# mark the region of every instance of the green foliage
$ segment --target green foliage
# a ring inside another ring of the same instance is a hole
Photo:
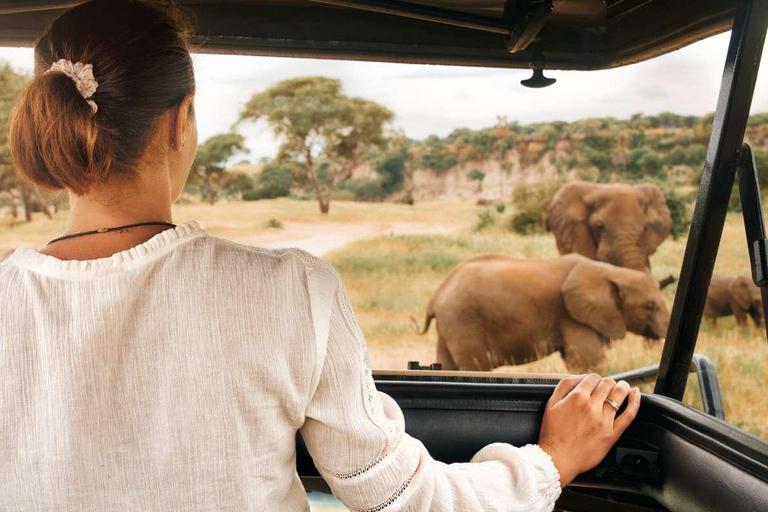
[[[283,224],[280,220],[273,218],[269,218],[265,223],[265,227],[268,228],[277,229],[281,229],[283,228]]]
[[[470,180],[481,181],[485,178],[485,173],[482,172],[477,169],[473,169],[469,174],[468,176]]]
[[[193,167],[203,166],[208,167],[214,166],[219,167],[223,167],[234,156],[243,153],[248,153],[244,145],[245,140],[243,136],[235,133],[226,133],[213,136],[199,146],[193,165]]]
[[[224,167],[227,162],[236,155],[247,152],[244,146],[244,139],[240,134],[227,133],[213,136],[200,145],[193,164],[186,188],[188,192],[201,194],[203,200],[213,205],[221,194],[225,195],[244,190],[238,187],[245,186],[245,190],[251,189],[245,180],[234,173],[227,171]]]
[[[667,205],[670,211],[672,223],[671,232],[672,237],[676,239],[687,234],[691,221],[691,210],[692,206],[688,200],[681,194],[674,189],[668,186],[661,186]]]
[[[541,233],[545,231],[543,227],[544,220],[544,216],[541,212],[527,211],[523,211],[512,216],[507,227],[512,231],[521,235],[531,235]]]
[[[516,213],[509,222],[508,228],[520,234],[526,235],[545,232],[546,214],[551,199],[567,180],[563,176],[531,183],[522,183],[516,186],[512,195],[512,203],[515,208]]]
[[[356,201],[371,202],[382,201],[389,195],[382,182],[381,178],[377,179],[367,178],[353,178],[343,182],[340,186],[340,190],[346,190],[352,192]]]
[[[630,151],[627,160],[627,172],[629,177],[637,179],[640,178],[654,178],[665,179],[666,175],[661,158],[657,152],[646,146],[641,146]]]
[[[383,126],[393,118],[392,112],[375,102],[345,95],[339,80],[315,76],[296,78],[282,81],[259,93],[253,95],[240,116],[240,121],[265,119],[282,143],[279,153],[279,161],[295,163],[297,169],[303,170],[306,178],[314,188],[322,214],[328,212],[332,195],[339,183],[350,178],[353,170],[369,154],[372,147],[383,147],[386,142]],[[321,180],[316,161],[326,161],[325,176]]]
[[[409,190],[400,198],[395,201],[397,203],[401,204],[414,205],[415,201],[410,190]]]
[[[0,61],[0,193],[14,189],[18,186],[16,175],[11,163],[10,154],[7,137],[8,131],[8,119],[14,102],[17,96],[21,91],[28,78],[27,76],[16,72],[8,63]]]
[[[290,193],[293,183],[293,179],[290,165],[277,162],[273,162],[266,165],[256,179],[253,190],[243,193],[243,200],[249,201],[282,197],[287,197]]]
[[[506,205],[503,203],[499,203],[495,205],[495,206],[497,213],[501,214],[505,212],[506,208]]]
[[[424,153],[421,158],[421,164],[425,167],[433,170],[439,173],[443,173],[458,163],[458,158],[448,150],[446,142],[442,139],[435,135],[430,135],[424,142]]]
[[[385,153],[376,166],[376,170],[380,177],[380,185],[387,195],[402,189],[405,178],[406,162],[407,156],[404,150],[400,151]]]
[[[486,208],[478,212],[478,220],[474,227],[474,231],[481,231],[487,228],[496,224],[497,218],[490,208]]]

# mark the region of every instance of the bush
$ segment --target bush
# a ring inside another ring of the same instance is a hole
[[[657,152],[647,146],[641,146],[641,147],[630,150],[627,161],[627,171],[630,176],[634,178],[653,178],[666,179],[666,172],[663,167],[661,158]]]
[[[290,193],[293,182],[292,176],[289,167],[275,163],[271,163],[266,165],[259,176],[255,179],[255,189],[243,192],[242,196],[244,201],[249,201],[282,197],[287,197]]]
[[[668,208],[669,208],[672,222],[671,234],[674,239],[678,239],[682,235],[686,235],[691,222],[690,203],[685,197],[671,187],[665,186],[660,186],[664,195]]]
[[[273,218],[269,218],[265,223],[265,227],[268,228],[281,229],[284,227],[283,226],[282,222],[277,219]]]
[[[506,205],[503,203],[497,203],[495,207],[497,212],[500,214],[504,213],[506,209]]]
[[[545,232],[546,211],[552,198],[561,187],[566,183],[566,179],[562,177],[557,177],[527,184],[523,183],[516,186],[512,195],[512,204],[515,208],[516,213],[509,222],[508,228],[523,235]]]
[[[495,224],[496,222],[496,218],[494,214],[490,209],[486,208],[478,212],[478,221],[475,226],[475,231],[481,231]]]
[[[363,178],[352,178],[344,182],[340,185],[340,189],[350,191],[354,194],[354,201],[371,202],[382,201],[389,195],[382,183],[381,179]]]
[[[409,191],[411,190],[407,191],[405,195],[395,201],[397,203],[401,204],[414,205],[415,203],[411,191]]]
[[[524,211],[514,215],[509,221],[508,228],[509,229],[521,235],[530,235],[544,232],[545,217],[544,212]]]

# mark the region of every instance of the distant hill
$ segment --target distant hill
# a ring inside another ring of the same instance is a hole
[[[480,130],[458,129],[446,137],[431,136],[422,141],[403,139],[396,141],[384,152],[373,154],[367,163],[355,170],[350,191],[366,190],[369,195],[372,189],[362,185],[367,181],[390,179],[395,167],[382,165],[393,160],[393,154],[401,156],[402,187],[388,196],[395,198],[409,191],[414,200],[471,198],[478,199],[508,199],[515,184],[562,175],[597,181],[630,181],[642,179],[657,179],[680,185],[694,184],[701,172],[714,114],[699,117],[662,113],[650,116],[636,114],[628,119],[602,118],[585,119],[569,123],[560,121],[522,125],[501,119],[497,125]],[[750,117],[746,140],[752,144],[758,157],[768,163],[768,114],[757,114]]]

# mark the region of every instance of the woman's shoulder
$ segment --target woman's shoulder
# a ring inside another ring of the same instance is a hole
[[[196,247],[190,247],[197,255],[210,260],[216,267],[236,270],[244,268],[243,266],[265,270],[278,274],[299,270],[307,273],[331,275],[335,277],[337,273],[333,266],[325,260],[299,248],[268,248],[243,244],[219,237],[209,235],[196,241]]]

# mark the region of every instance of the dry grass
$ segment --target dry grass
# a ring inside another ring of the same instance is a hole
[[[454,265],[471,256],[483,253],[501,253],[519,257],[540,257],[556,255],[553,238],[547,235],[520,237],[495,228],[483,233],[464,233],[446,236],[396,236],[356,242],[329,254],[328,258],[344,276],[355,311],[367,338],[373,368],[404,369],[409,359],[428,363],[434,361],[436,337],[434,326],[426,336],[420,336],[411,330],[409,317],[413,316],[422,321],[426,304],[441,280]],[[764,332],[754,327],[738,328],[732,318],[719,320],[717,329],[702,324],[696,351],[708,356],[714,362],[721,385],[727,421],[768,440],[768,397],[763,390],[768,389],[768,349]],[[661,353],[661,343],[647,345],[639,336],[630,335],[624,340],[616,341],[607,351],[607,373],[614,373],[658,363]],[[749,265],[741,217],[731,214],[727,221],[715,272],[722,274],[748,274]],[[685,240],[664,242],[653,259],[654,273],[660,278],[670,274],[678,276],[685,247]],[[527,371],[566,372],[565,365],[558,354],[521,367]],[[690,377],[685,402],[700,408],[701,402],[695,375]],[[664,290],[671,308],[675,290],[674,285]],[[652,391],[653,385],[643,386],[644,391]]]

